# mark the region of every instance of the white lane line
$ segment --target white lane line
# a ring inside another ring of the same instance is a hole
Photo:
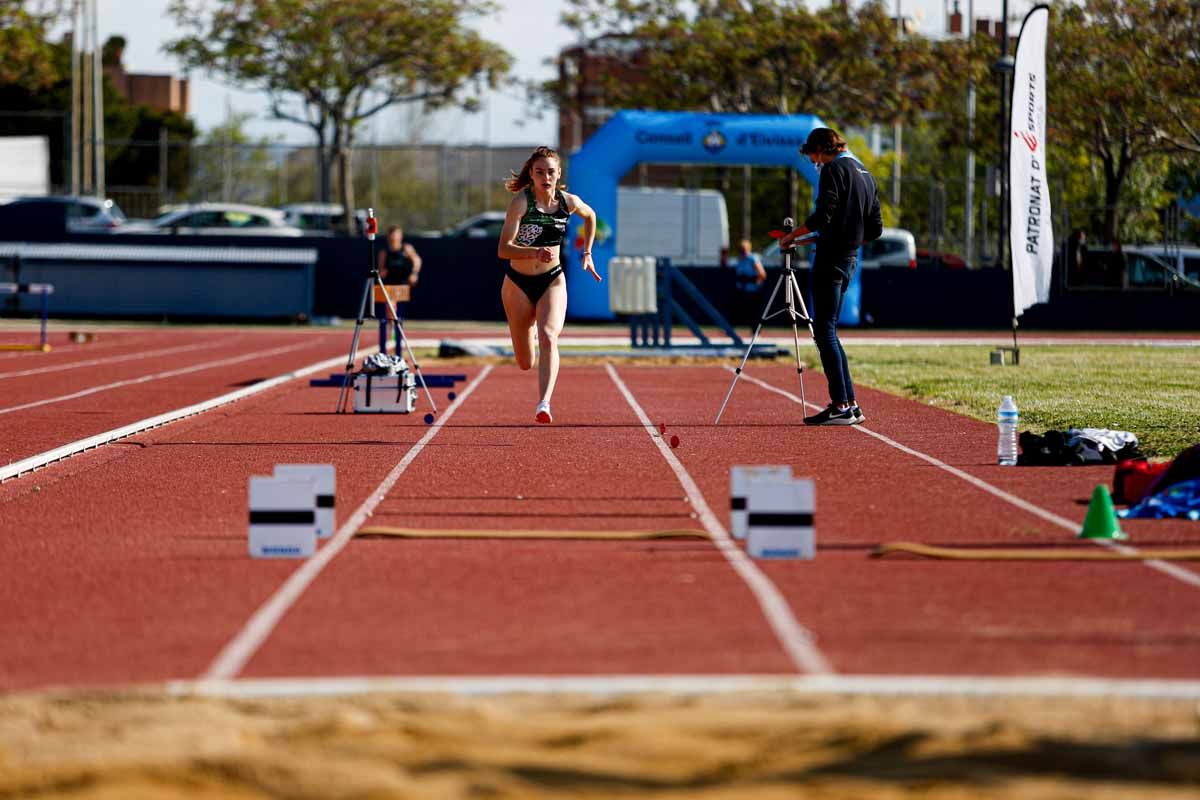
[[[1073,533],[1078,533],[1083,522],[1076,522],[1046,510],[964,471],[947,464],[934,457],[913,449],[862,425],[850,426],[862,434],[870,436],[892,447],[935,466],[1012,505]],[[1190,571],[1176,564],[1156,559],[1147,559],[1142,562],[1145,566],[1154,569],[1193,587],[1200,588],[1200,575]],[[822,408],[812,403],[804,404],[796,395],[753,377],[743,371],[741,378],[818,412]],[[1133,554],[1140,552],[1135,548],[1107,540],[1089,539],[1087,541],[1124,553]],[[729,367],[725,367],[729,371],[734,371]]]
[[[0,379],[30,376],[69,369],[130,361],[215,347],[235,341],[237,337],[215,342],[203,343],[173,347],[75,362],[71,362],[12,372],[0,373]]]
[[[831,667],[816,645],[813,634],[798,622],[779,590],[736,544],[711,510],[693,479],[656,431],[652,423],[611,364],[606,364],[606,369],[615,384],[637,416],[696,508],[700,520],[718,549],[749,588],[758,602],[766,619],[792,663],[802,672],[814,674],[827,674],[833,672]]]
[[[333,538],[302,564],[287,580],[253,615],[239,632],[223,649],[201,677],[201,681],[227,680],[235,678],[268,638],[281,619],[338,553],[345,547],[417,456],[494,368],[489,364],[464,389],[354,513],[340,528]]]
[[[514,694],[552,695],[563,694],[609,697],[639,693],[691,695],[790,693],[949,697],[947,696],[1079,698],[1091,697],[1173,701],[1200,700],[1200,681],[1055,677],[1039,678],[971,676],[841,675],[662,675],[540,676],[511,675],[450,678],[440,676],[243,679],[224,681],[170,681],[163,685],[167,694],[175,696],[207,696],[236,699],[341,696],[375,693],[452,695],[472,697]]]
[[[308,366],[196,404],[148,418],[80,440],[59,447],[0,467],[0,482],[10,479],[87,450],[157,427],[266,391],[294,379],[333,367],[345,366],[345,357],[338,356]],[[356,357],[370,355],[378,350],[377,345],[357,351]]]
[[[6,408],[0,408],[0,415],[80,398],[106,391],[127,386],[137,385],[205,370],[235,364],[254,359],[277,355],[311,346],[311,341],[259,351],[231,358],[203,363],[165,372],[157,373],[92,387],[69,394],[44,399]]]

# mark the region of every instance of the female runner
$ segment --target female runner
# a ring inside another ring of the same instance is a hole
[[[560,252],[570,214],[578,214],[583,220],[582,267],[600,282],[592,260],[591,251],[596,229],[595,212],[578,197],[560,189],[561,161],[554,149],[545,146],[536,148],[518,174],[514,172],[504,185],[513,194],[500,237],[498,257],[509,260],[501,295],[510,331],[516,363],[521,370],[530,370],[533,364],[535,324],[537,333],[539,388],[539,400],[535,408],[535,420],[545,425],[553,421],[550,404],[559,368],[558,338],[564,323],[567,304],[566,281],[560,261]]]

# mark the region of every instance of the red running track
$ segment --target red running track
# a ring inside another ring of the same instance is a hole
[[[732,376],[720,367],[569,366],[555,396],[556,425],[531,425],[536,377],[504,365],[487,372],[400,476],[370,520],[371,524],[445,528],[525,529],[701,529],[704,504],[725,522],[731,464],[785,463],[817,482],[819,555],[813,562],[753,562],[784,599],[791,618],[812,634],[818,658],[839,674],[1080,676],[1196,679],[1200,670],[1200,638],[1191,622],[1200,610],[1200,571],[1182,565],[1183,578],[1137,563],[938,562],[867,558],[875,543],[900,539],[955,545],[1070,545],[1072,536],[1046,515],[1080,521],[1092,487],[1111,478],[1104,468],[1008,469],[994,467],[994,427],[867,389],[860,392],[871,430],[965,472],[1046,512],[1039,516],[859,429],[804,429],[798,404],[750,379],[795,391],[793,368],[751,366],[719,427],[711,422]],[[0,485],[0,553],[7,577],[0,585],[0,688],[117,684],[203,676],[232,641],[246,643],[246,623],[301,564],[246,557],[246,479],[284,461],[326,461],[337,465],[340,525],[429,430],[415,415],[331,415],[337,391],[294,381],[279,389],[81,455]],[[810,668],[785,649],[749,585],[714,545],[698,541],[634,542],[354,539],[340,551],[231,673],[239,676],[705,674],[795,674]],[[221,393],[234,383],[281,372],[250,361],[181,378],[174,406]],[[693,503],[613,378],[615,374],[652,421],[682,439],[674,454],[700,491]],[[1125,522],[1138,546],[1197,543],[1194,524]],[[138,392],[113,391],[92,411],[116,419],[147,416]],[[809,372],[808,398],[825,397],[820,377]],[[276,340],[255,334],[244,353],[270,347]],[[473,381],[482,371],[425,364],[426,372],[465,371]],[[46,398],[71,388],[42,377]],[[65,402],[43,412],[83,415]],[[328,342],[333,355],[347,345],[344,333]],[[171,379],[163,379],[164,405],[172,405]]]

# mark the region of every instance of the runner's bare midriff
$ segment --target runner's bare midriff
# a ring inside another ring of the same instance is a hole
[[[554,254],[553,260],[548,263],[544,263],[535,258],[510,259],[510,264],[515,270],[524,274],[533,275],[541,274],[549,271],[560,265],[559,252],[560,248],[557,245],[550,248]]]

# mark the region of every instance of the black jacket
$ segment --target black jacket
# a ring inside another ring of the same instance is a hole
[[[804,223],[805,228],[820,234],[816,242],[816,256],[818,260],[834,259],[854,253],[864,243],[878,238],[882,232],[882,218],[876,183],[864,166],[852,157],[843,155],[824,165],[820,171],[817,199],[814,212]]]

